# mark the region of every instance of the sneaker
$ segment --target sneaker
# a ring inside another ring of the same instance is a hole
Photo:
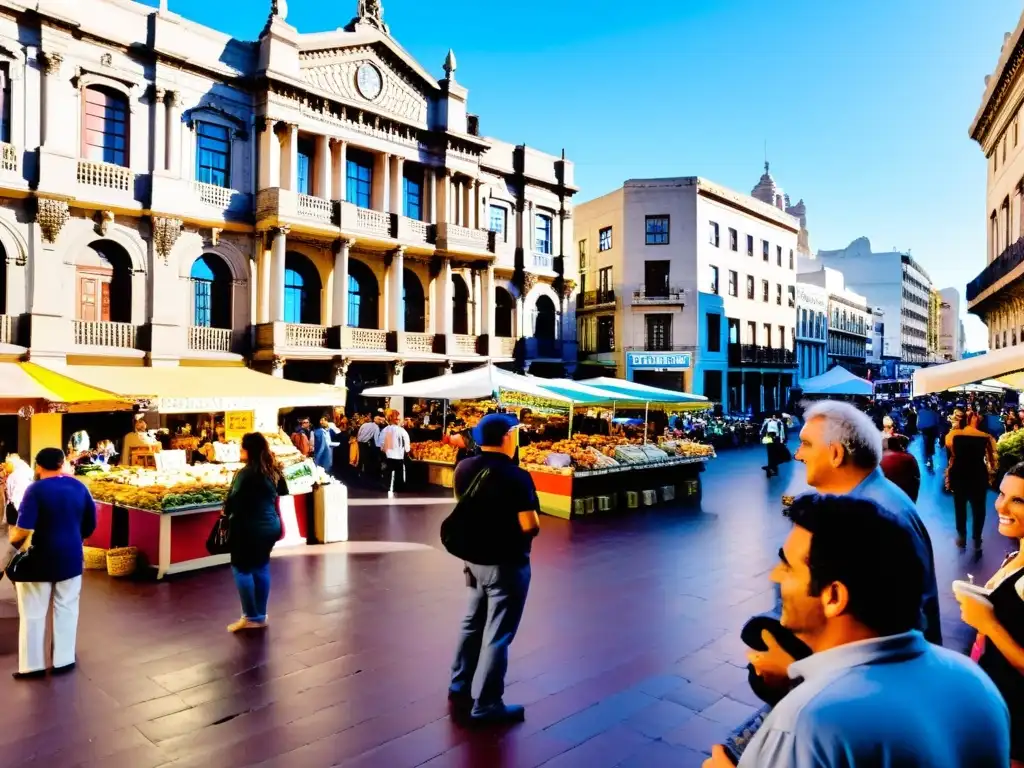
[[[12,677],[16,680],[23,680],[40,679],[46,677],[46,669],[38,670],[27,672],[16,672],[12,673]]]
[[[70,664],[57,667],[53,667],[51,671],[51,675],[57,676],[70,673],[75,670],[76,666],[75,662],[68,663]]]
[[[518,723],[525,721],[525,708],[520,705],[505,705],[503,704],[478,714],[474,712],[470,719],[473,724],[482,726]]]
[[[475,703],[471,694],[465,691],[448,691],[448,701],[452,714],[456,716],[469,716]]]

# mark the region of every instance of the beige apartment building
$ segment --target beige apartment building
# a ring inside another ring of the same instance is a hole
[[[451,52],[432,75],[391,36],[378,2],[352,2],[357,16],[324,20],[334,31],[302,35],[289,24],[283,0],[252,2],[253,12],[270,13],[258,41],[240,41],[160,8],[126,0],[1,0],[0,13],[0,340],[6,355],[61,364],[164,365],[249,364],[295,380],[362,386],[425,377],[491,360],[562,371],[564,361],[575,362],[573,311],[577,261],[561,257],[572,245],[573,165],[566,159],[484,136]]]
[[[986,79],[981,104],[969,131],[971,138],[979,144],[987,160],[986,210],[987,222],[987,240],[986,267],[966,286],[967,309],[981,318],[988,326],[990,350],[1024,344],[1024,247],[1021,241],[1024,223],[1024,152],[1021,123],[1024,98],[1024,14],[1014,31],[1005,36],[995,70]]]
[[[581,369],[607,369],[632,380],[704,395],[732,411],[769,410],[783,406],[795,379],[796,359],[794,354],[796,261],[801,225],[799,218],[775,205],[744,195],[699,177],[628,180],[621,188],[577,207],[575,218],[580,289],[576,307]]]

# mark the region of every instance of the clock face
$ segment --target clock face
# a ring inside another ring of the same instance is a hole
[[[370,63],[364,63],[358,69],[356,75],[356,80],[357,88],[364,98],[372,101],[379,96],[382,90],[383,83],[381,74],[377,67]]]

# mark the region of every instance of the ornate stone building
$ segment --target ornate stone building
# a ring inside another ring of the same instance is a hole
[[[336,31],[304,35],[288,24],[286,3],[274,0],[258,42],[239,41],[160,8],[126,0],[4,0],[0,5],[0,335],[5,354],[65,363],[198,365],[250,361],[255,367],[291,378],[360,386],[413,376],[421,378],[488,360],[560,368],[576,354],[562,329],[574,329],[575,261],[561,258],[572,237],[573,165],[565,159],[485,137],[457,78],[456,56],[449,51],[441,79],[431,75],[391,37],[378,1],[361,0],[349,25]]]

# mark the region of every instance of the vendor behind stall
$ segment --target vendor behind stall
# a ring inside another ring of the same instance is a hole
[[[135,422],[134,431],[124,436],[121,455],[121,465],[131,465],[132,461],[131,455],[133,450],[142,447],[151,447],[157,444],[155,440],[148,434],[148,426],[144,419],[141,415],[136,415]]]

